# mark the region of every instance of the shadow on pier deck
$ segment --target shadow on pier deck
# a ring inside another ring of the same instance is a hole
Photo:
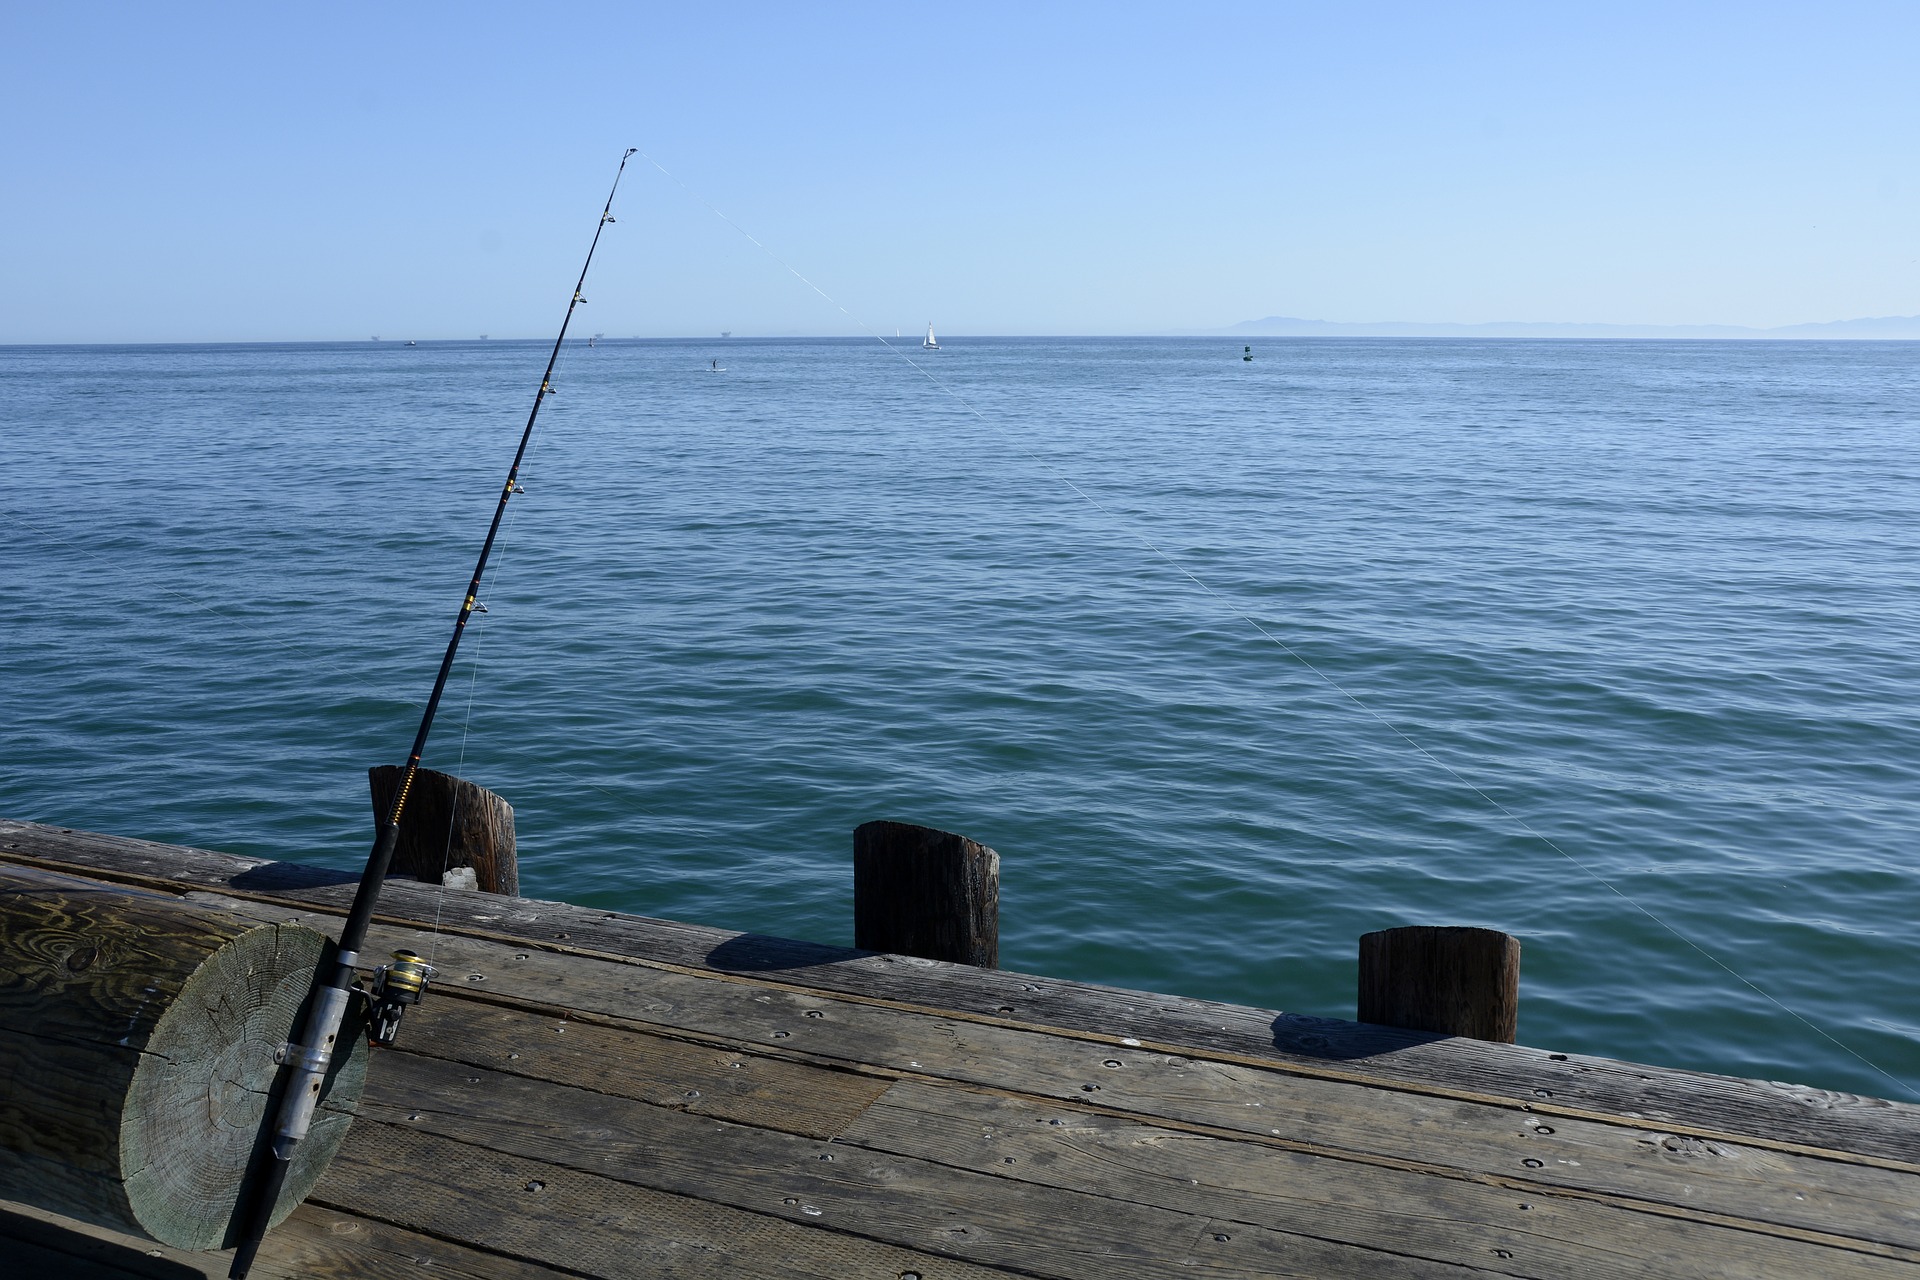
[[[430,949],[443,977],[371,1070],[361,1118],[310,1201],[268,1239],[255,1275],[320,1276],[870,1278],[1255,1276],[1920,1277],[1920,1106],[762,938],[568,906],[393,882],[369,950]],[[267,919],[303,918],[330,932],[351,896],[350,876],[176,847],[0,821],[0,859],[219,900]],[[0,1203],[0,1271],[19,1276],[225,1276],[226,1257],[183,1253]]]

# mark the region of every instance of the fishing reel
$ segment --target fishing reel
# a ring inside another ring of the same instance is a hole
[[[420,1002],[437,970],[412,951],[400,950],[393,953],[393,962],[376,968],[371,989],[367,994],[369,1008],[368,1043],[374,1047],[391,1047],[396,1037],[401,1019],[407,1007]]]

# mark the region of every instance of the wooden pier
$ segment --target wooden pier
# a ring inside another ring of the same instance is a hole
[[[1920,1106],[755,936],[559,904],[392,882],[369,951],[411,946],[440,968],[434,993],[370,1065],[360,1116],[306,1204],[267,1238],[255,1275],[533,1280],[536,1276],[972,1280],[1005,1275],[1113,1280],[1162,1276],[1251,1277],[1899,1277],[1920,1280]],[[0,822],[0,861],[180,895],[263,921],[298,920],[330,933],[353,893],[352,874],[21,823]],[[224,1277],[226,1256],[180,1252],[15,1203],[0,1203],[0,1275],[26,1277]]]

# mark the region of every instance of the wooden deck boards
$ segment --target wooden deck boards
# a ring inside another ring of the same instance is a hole
[[[1785,1085],[1725,1078],[741,935],[594,910],[393,882],[368,950],[430,949],[443,977],[371,1071],[361,1120],[306,1207],[270,1238],[257,1275],[619,1276],[1030,1277],[1259,1276],[1920,1277],[1920,1107]],[[342,914],[352,885],[338,873],[0,821],[0,857],[208,897],[267,918]],[[0,1258],[65,1259],[82,1276],[224,1275],[224,1259],[179,1255],[0,1204]]]

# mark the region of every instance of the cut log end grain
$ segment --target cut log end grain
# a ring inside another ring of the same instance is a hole
[[[268,1109],[279,1072],[273,1055],[295,1035],[328,941],[316,931],[294,924],[266,924],[177,899],[11,866],[0,875],[0,1076],[10,1083],[0,1107],[0,1195],[191,1250],[234,1245],[242,1184],[269,1138]],[[365,1029],[356,1007],[340,1038],[312,1130],[296,1151],[274,1221],[290,1213],[313,1187],[345,1136],[366,1075]]]

